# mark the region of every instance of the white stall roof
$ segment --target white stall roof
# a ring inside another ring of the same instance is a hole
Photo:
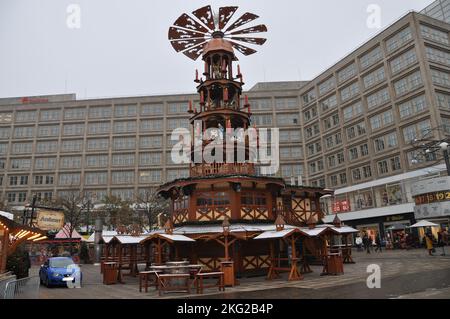
[[[163,239],[165,239],[172,242],[195,242],[195,240],[190,238],[183,235],[177,234],[168,234],[163,232],[157,231],[159,232],[155,232],[148,236],[147,236],[141,240],[141,243],[153,238],[157,238],[159,237]]]
[[[123,235],[119,235],[117,236],[111,237],[116,239],[122,244],[138,244],[148,236],[137,236]]]
[[[294,233],[299,231],[296,229],[284,229],[286,230],[276,231],[269,231],[265,232],[254,238],[255,240],[274,239],[280,239],[289,236]]]
[[[111,238],[117,235],[117,232],[115,231],[107,231],[103,230],[101,236],[105,241],[106,243],[105,237],[110,237],[109,240],[111,240]],[[86,241],[86,242],[93,243],[95,242],[95,233],[96,232],[92,233]]]
[[[351,227],[347,226],[337,227],[333,226],[329,228],[336,233],[341,234],[345,234],[358,233],[359,231]]]
[[[307,236],[311,237],[315,237],[319,236],[329,228],[326,227],[317,227],[312,229],[308,228],[300,228],[300,231],[307,235]]]
[[[13,214],[8,212],[0,211],[0,215],[7,218],[11,220],[14,220],[14,216]]]
[[[211,234],[222,233],[223,229],[221,225],[207,225],[205,226],[199,225],[197,226],[184,226],[174,229],[174,233],[179,234]],[[255,224],[251,225],[247,224],[232,224],[230,227],[230,232],[236,233],[243,232],[257,232],[276,231],[276,225],[272,224]],[[292,229],[296,227],[287,225],[286,224],[285,229]]]

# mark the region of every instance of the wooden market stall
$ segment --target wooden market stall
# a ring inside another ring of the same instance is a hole
[[[147,253],[148,259],[146,260],[152,260],[154,265],[162,265],[166,262],[171,261],[180,261],[181,259],[179,252],[179,245],[182,244],[191,243],[191,244],[195,242],[195,240],[185,236],[177,234],[155,233],[155,234],[148,236],[139,243],[144,246]],[[170,248],[173,248],[171,255]],[[167,253],[167,247],[170,252]],[[153,252],[152,256],[150,252]],[[170,258],[172,254],[173,258]]]
[[[18,246],[27,241],[38,242],[43,240],[47,238],[45,232],[39,229],[21,225],[6,217],[0,214],[0,274],[6,271],[6,266],[7,258],[14,253]]]
[[[105,257],[103,263],[109,264],[116,263],[118,268],[120,281],[122,280],[123,270],[127,270],[131,271],[126,275],[136,277],[138,273],[138,264],[148,262],[147,256],[140,242],[146,238],[146,236],[117,235],[111,238],[107,243],[105,241]]]

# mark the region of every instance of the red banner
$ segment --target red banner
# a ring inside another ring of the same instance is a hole
[[[333,208],[333,213],[338,213],[347,212],[351,211],[351,208],[350,201],[346,200],[342,200],[344,201],[335,201],[332,206]]]

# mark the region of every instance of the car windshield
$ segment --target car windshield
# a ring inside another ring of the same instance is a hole
[[[58,259],[50,260],[50,267],[59,268],[65,268],[69,266],[69,265],[73,265],[74,263],[72,259],[66,258],[68,259]]]

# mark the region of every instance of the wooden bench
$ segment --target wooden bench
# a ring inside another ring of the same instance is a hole
[[[224,273],[222,272],[212,272],[208,273],[198,273],[195,275],[197,294],[203,294],[204,287],[205,288],[213,288],[218,287],[220,292],[221,291],[225,291],[224,280]],[[204,279],[208,279],[206,278],[218,278],[218,281],[214,284],[208,285],[204,285]]]
[[[161,273],[163,272],[157,271],[142,271],[144,272],[139,272],[139,292],[142,292],[142,288],[144,288],[146,293],[148,292],[149,282],[150,280],[150,286],[158,287],[158,279],[157,274]],[[152,282],[152,278],[153,276],[154,280]]]
[[[159,295],[161,296],[163,292],[172,291],[185,291],[190,294],[190,275],[188,274],[156,274],[156,275],[158,279],[158,285]],[[179,279],[185,282],[185,284],[183,285],[174,285],[173,286],[172,281],[178,279]]]

